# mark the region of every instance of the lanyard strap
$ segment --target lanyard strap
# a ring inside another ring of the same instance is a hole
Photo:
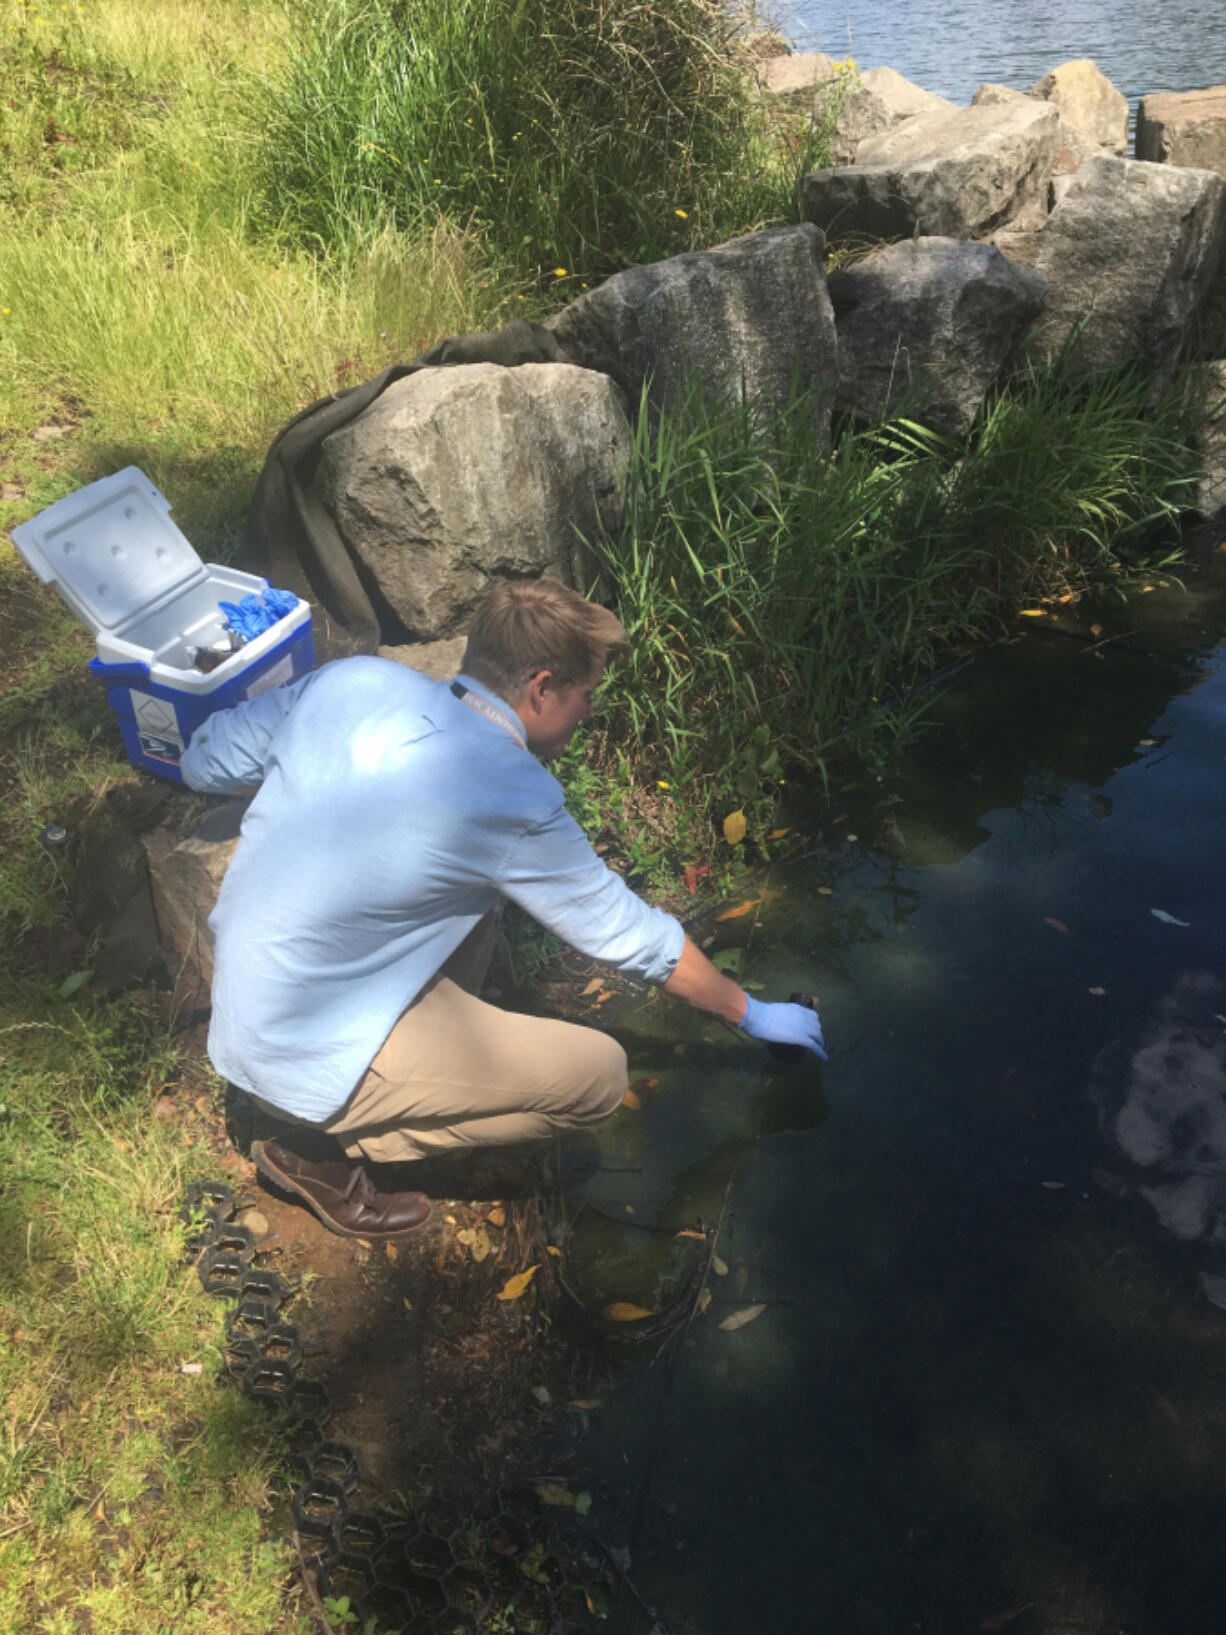
[[[457,679],[450,684],[451,693],[464,703],[507,731],[521,747],[525,747],[521,735],[512,725],[510,719],[478,694],[467,688]]]

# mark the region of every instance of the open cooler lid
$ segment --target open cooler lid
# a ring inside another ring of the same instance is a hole
[[[120,631],[136,617],[208,572],[203,562],[169,516],[170,504],[139,468],[131,466],[69,494],[13,530],[10,537],[42,582],[54,584],[62,597],[94,633]]]

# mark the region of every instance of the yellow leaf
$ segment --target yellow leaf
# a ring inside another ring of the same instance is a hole
[[[832,895],[832,888],[825,886],[818,887],[818,893],[821,895],[828,896]]]
[[[754,897],[731,909],[722,912],[716,916],[716,920],[723,921],[735,919],[743,916],[751,910],[761,904],[763,900],[761,897]]]
[[[559,1259],[563,1258],[561,1249],[554,1245],[547,1245],[547,1252]]]
[[[505,1225],[506,1219],[506,1214],[505,1209],[501,1206],[497,1206],[490,1210],[486,1218],[488,1223],[496,1227],[501,1227]]]
[[[768,840],[777,840],[786,837],[791,831],[790,827],[784,827],[772,831],[767,835]]]
[[[651,1310],[625,1301],[614,1301],[607,1305],[602,1312],[603,1317],[610,1321],[621,1322],[635,1321],[656,1315]]]
[[[1007,1627],[1007,1625],[1034,1607],[1035,1603],[1031,1602],[1011,1609],[986,1620],[979,1627],[981,1631],[993,1635]]]
[[[1097,637],[1102,634],[1103,627],[1099,624],[1096,623],[1091,625],[1090,632],[1093,636]]]
[[[582,992],[582,996],[586,997],[596,992],[602,987],[603,979],[598,976],[591,979]]]
[[[755,1320],[766,1308],[765,1303],[751,1305],[726,1317],[719,1325],[720,1329],[726,1331],[734,1331]]]
[[[475,1233],[470,1248],[470,1255],[475,1262],[483,1262],[491,1253],[492,1245],[488,1236],[484,1229],[478,1228]]]
[[[676,1236],[684,1238],[694,1239],[705,1243],[706,1239],[706,1235],[704,1232],[692,1229],[680,1229]]]
[[[697,1301],[697,1309],[701,1312],[706,1312],[712,1301],[712,1295],[710,1289],[704,1286],[700,1291]]]
[[[384,1246],[385,1257],[391,1262],[396,1262],[398,1258],[398,1250],[392,1243],[388,1242]]]
[[[743,810],[739,809],[727,815],[723,823],[723,833],[728,844],[734,846],[740,843],[744,838],[747,831],[747,824]]]
[[[589,1411],[597,1410],[605,1406],[604,1400],[599,1398],[593,1398],[589,1399],[574,1399],[569,1406],[582,1410]]]
[[[539,1266],[535,1264],[526,1270],[511,1277],[496,1297],[502,1301],[510,1301],[519,1298],[528,1287]]]
[[[713,1270],[717,1276],[722,1277],[727,1276],[729,1268],[719,1255],[715,1253],[712,1257],[711,1265]]]
[[[622,1106],[634,1111],[641,1110],[642,1104],[640,1099],[633,1090],[628,1089],[623,1097]]]
[[[537,1496],[544,1504],[562,1507],[574,1507],[576,1500],[575,1494],[561,1483],[541,1479],[534,1484]]]
[[[1031,618],[1045,616],[1045,610],[1038,608],[1019,609],[1019,616]]]

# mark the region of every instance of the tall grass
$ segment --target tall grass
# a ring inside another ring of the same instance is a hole
[[[1176,390],[1153,412],[1146,406],[1147,383],[1125,374],[1075,381],[1061,364],[992,403],[960,446],[902,421],[844,435],[827,459],[815,459],[803,399],[762,429],[742,407],[711,408],[696,392],[677,410],[637,421],[625,530],[601,543],[631,638],[631,651],[613,686],[604,733],[604,754],[629,763],[639,784],[663,783],[689,806],[714,815],[748,801],[764,814],[770,786],[793,770],[823,777],[835,748],[871,754],[881,730],[893,735],[909,715],[898,703],[956,641],[990,636],[1027,601],[1118,579],[1119,551],[1157,525],[1173,525],[1188,479],[1186,395]]]
[[[507,266],[545,281],[588,278],[626,264],[662,257],[791,213],[790,181],[773,162],[767,129],[756,108],[735,22],[719,0],[473,0],[465,6],[440,0],[291,0],[293,46],[257,117],[264,146],[268,203],[274,217],[310,243],[336,248],[365,240],[391,222],[402,228],[442,216],[482,233]]]

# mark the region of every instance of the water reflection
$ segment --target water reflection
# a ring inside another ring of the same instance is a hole
[[[1094,658],[1070,640],[1032,641],[988,656],[938,703],[934,731],[891,779],[824,816],[821,841],[775,880],[784,892],[752,917],[718,924],[720,942],[743,948],[743,975],[769,992],[817,992],[833,1054],[829,1067],[788,1075],[716,1026],[657,1001],[632,1016],[625,1038],[645,1105],[606,1126],[567,1267],[586,1300],[656,1304],[675,1283],[674,1233],[725,1211],[712,1304],[653,1368],[598,1350],[588,1363],[614,1399],[577,1463],[605,1538],[632,1547],[635,1580],[672,1634],[794,1628],[819,1635],[959,1635],[1019,1606],[1016,1635],[1222,1634],[1226,1612],[1214,1541],[1226,1527],[1226,1320],[1197,1289],[1197,1274],[1219,1254],[1226,1202],[1226,1064],[1222,1035],[1226,874],[1217,863],[1226,790],[1226,678],[1222,652],[1186,625],[1196,605],[1172,593],[1165,610],[1127,611],[1137,647]],[[752,1300],[765,1310],[735,1334],[718,1324]],[[1165,1246],[1159,1220],[1196,1249],[1193,1265]],[[647,1628],[624,1606],[614,1629]],[[1226,628],[1220,605],[1200,621]]]

